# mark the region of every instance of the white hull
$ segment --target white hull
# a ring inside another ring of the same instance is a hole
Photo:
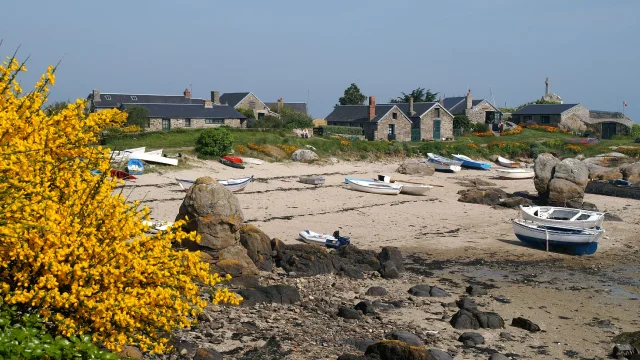
[[[534,178],[535,174],[534,171],[529,170],[525,169],[496,169],[499,177],[506,179],[527,179]]]
[[[375,182],[367,182],[355,180],[349,180],[348,185],[353,190],[377,194],[388,195],[397,195],[400,193],[402,186],[398,185],[390,184],[386,184]]]
[[[533,221],[540,224],[555,226],[567,226],[584,229],[592,228],[601,226],[604,219],[604,213],[575,209],[558,207],[538,206],[520,206],[521,215],[524,220]]]
[[[325,246],[327,242],[327,240],[331,242],[336,242],[336,238],[330,235],[321,234],[306,230],[299,233],[299,236],[301,240],[307,243]]]
[[[147,155],[158,156],[162,156],[163,152],[163,150],[161,149],[157,150],[155,150],[147,152],[144,153]]]
[[[498,164],[504,167],[513,168],[517,168],[521,167],[521,163],[519,162],[515,162],[505,158],[499,156],[497,162],[498,160]]]
[[[402,194],[415,195],[423,195],[427,193],[432,187],[432,186],[421,184],[406,183],[397,181],[395,181],[391,184],[401,185],[402,186],[401,191]]]
[[[250,164],[261,165],[265,162],[262,160],[253,158],[241,157],[243,163]]]
[[[137,148],[127,149],[120,151],[111,151],[110,155],[111,159],[111,162],[121,162],[127,160],[131,154],[136,153],[144,153],[146,149],[146,147],[141,147]]]
[[[428,163],[432,165],[437,170],[442,171],[453,172],[457,172],[461,171],[462,167],[459,165],[453,165],[441,163],[435,161],[429,160]]]
[[[224,180],[218,180],[218,184],[219,183],[224,186],[228,190],[232,192],[237,192],[241,191],[246,188],[253,179],[253,176],[245,178],[232,179]],[[188,187],[187,188],[181,183],[187,183],[190,187],[194,182],[194,181],[182,179],[176,179],[179,185],[182,189],[186,191]]]
[[[570,243],[581,244],[594,242],[598,242],[603,233],[603,230],[590,229],[586,230],[568,227],[560,228],[545,229],[543,225],[538,224],[520,219],[515,219],[513,222],[513,229],[515,234],[546,241],[547,234],[550,242]]]
[[[137,159],[149,162],[151,162],[169,165],[177,166],[178,164],[178,159],[173,159],[155,155],[150,155],[146,153],[132,153],[129,157],[132,159]]]

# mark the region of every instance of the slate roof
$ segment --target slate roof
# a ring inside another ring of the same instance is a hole
[[[303,102],[284,102],[283,105],[284,106],[298,112],[303,112],[301,113],[307,114],[307,104]],[[268,102],[264,104],[271,109],[277,112],[278,103],[276,102]]]
[[[207,108],[200,104],[146,104],[132,103],[130,104],[123,104],[125,108],[129,106],[140,106],[148,109],[149,113],[148,117],[153,118],[188,118],[211,119],[246,119],[246,117],[239,112],[233,107],[228,105],[214,105],[210,108]]]
[[[464,101],[466,108],[466,98],[464,97],[447,97],[442,100],[443,104],[443,108],[444,107],[448,110],[453,113],[453,108],[460,104],[460,103]]]
[[[369,122],[368,116],[369,114],[369,105],[337,105],[334,109],[325,119],[328,122]],[[376,105],[376,117],[371,121],[377,122],[393,108],[394,104],[384,104],[382,105]]]
[[[437,103],[435,102],[414,102],[414,110],[415,114],[412,116],[410,116],[409,111],[409,103],[397,103],[391,104],[397,106],[405,115],[410,118],[415,117],[420,117],[432,107]]]
[[[513,113],[512,115],[557,115],[562,113],[580,104],[532,104],[526,106],[519,110]]]
[[[240,92],[238,93],[225,93],[220,96],[220,103],[223,104],[227,104],[233,107],[234,107],[248,95],[251,93],[249,92]]]
[[[187,98],[182,95],[163,95],[141,94],[130,94],[108,93],[100,93],[100,101],[93,101],[95,108],[119,108],[123,104],[160,104],[164,103],[173,104],[204,104],[204,99],[194,98]],[[90,94],[88,99],[92,100],[94,94]]]

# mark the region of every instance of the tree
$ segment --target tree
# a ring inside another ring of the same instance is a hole
[[[473,125],[470,120],[466,115],[456,115],[453,119],[453,125],[454,129],[459,129],[466,130],[471,129]]]
[[[141,128],[147,127],[148,121],[148,117],[149,113],[148,109],[140,106],[131,106],[126,109],[127,116],[126,125],[135,125]]]
[[[411,97],[413,97],[414,102],[431,102],[436,101],[436,98],[439,93],[437,92],[433,92],[429,89],[422,88],[418,88],[413,90],[408,94],[402,92],[402,96],[390,100],[391,103],[408,103]]]
[[[299,112],[287,107],[284,107],[280,110],[281,120],[285,128],[289,129],[312,128],[313,126],[313,119],[308,115],[302,112]]]
[[[339,98],[339,105],[361,105],[365,102],[366,97],[360,90],[356,84],[352,83],[344,92],[344,96]]]
[[[45,106],[43,111],[44,111],[47,116],[51,116],[55,115],[59,113],[63,110],[66,109],[70,102],[66,101],[59,101],[57,102],[51,103]]]
[[[254,110],[245,108],[237,108],[236,110],[249,119],[254,119],[255,117],[255,115]]]
[[[634,137],[640,137],[640,125],[636,124],[633,124],[631,130],[631,135]]]

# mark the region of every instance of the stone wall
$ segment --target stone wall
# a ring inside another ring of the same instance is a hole
[[[496,111],[487,100],[484,100],[478,104],[471,109],[465,110],[465,114],[469,119],[471,121],[477,123],[485,123],[486,115],[486,111]]]
[[[224,124],[206,124],[206,119],[191,119],[191,127],[185,127],[185,118],[173,118],[169,120],[171,129],[180,128],[192,129],[193,128],[211,128],[223,126],[223,125],[233,127],[242,127],[242,123],[240,119],[224,119]],[[150,126],[147,128],[145,128],[145,131],[162,131],[162,118],[151,118],[149,121]]]
[[[447,112],[439,105],[436,106],[422,116],[419,126],[421,130],[421,140],[440,140],[438,139],[433,139],[433,120],[437,119],[436,114],[436,108],[440,108],[441,132],[441,138],[453,138],[453,117]]]
[[[149,121],[149,127],[144,130],[148,131],[161,131],[162,129],[162,119],[160,118],[150,118]]]
[[[262,102],[252,93],[247,96],[240,102],[235,106],[236,109],[241,108],[254,110],[254,115],[257,120],[258,117],[258,113],[262,113],[266,115],[270,114],[270,110],[267,105]]]
[[[411,122],[398,108],[394,108],[386,114],[383,118],[378,121],[377,128],[374,132],[374,140],[388,140],[388,126],[393,123],[395,126],[396,141],[411,141]],[[396,114],[397,118],[393,120],[393,114]]]

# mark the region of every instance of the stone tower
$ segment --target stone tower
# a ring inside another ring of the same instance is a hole
[[[544,101],[552,102],[562,104],[563,102],[562,98],[558,95],[553,93],[549,93],[549,86],[550,82],[549,77],[546,77],[545,84],[545,93],[543,97],[541,99]]]

